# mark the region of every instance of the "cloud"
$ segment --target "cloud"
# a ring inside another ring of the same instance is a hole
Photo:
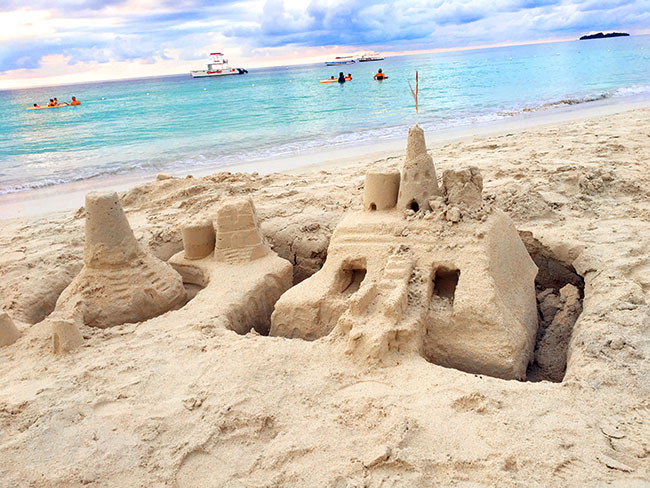
[[[311,51],[319,47],[363,47],[380,50],[407,50],[492,44],[575,36],[592,30],[619,29],[623,30],[646,29],[650,22],[650,0],[289,0],[57,0],[31,0],[26,8],[24,0],[0,0],[0,75],[18,70],[37,71],[44,68],[43,58],[62,59],[70,66],[91,63],[105,64],[128,62],[152,63],[166,61],[202,60],[210,49],[223,49],[234,55],[265,55],[282,52]]]

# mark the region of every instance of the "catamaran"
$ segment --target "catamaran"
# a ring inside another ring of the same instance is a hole
[[[363,62],[378,61],[386,59],[378,53],[374,52],[368,52],[363,54],[358,58],[358,62]]]
[[[213,77],[231,75],[238,75],[248,73],[247,69],[239,68],[230,68],[227,60],[222,53],[218,52],[210,53],[211,59],[210,63],[207,64],[207,69],[203,70],[194,70],[190,71],[191,78]]]
[[[355,58],[352,56],[338,56],[332,61],[327,61],[326,64],[328,66],[334,66],[341,65],[352,64],[356,62]]]

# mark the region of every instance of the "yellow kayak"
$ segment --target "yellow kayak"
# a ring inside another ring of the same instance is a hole
[[[47,109],[53,108],[57,108],[67,106],[71,106],[68,104],[57,104],[59,105],[49,106],[44,106],[28,107],[27,110]]]
[[[337,83],[338,81],[338,79],[330,79],[326,80],[320,80],[320,83]],[[351,81],[353,79],[345,77],[346,82]]]

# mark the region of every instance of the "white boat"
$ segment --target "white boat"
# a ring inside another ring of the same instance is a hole
[[[354,64],[356,61],[354,57],[352,56],[338,56],[332,61],[325,62],[327,66],[333,66],[350,64]]]
[[[363,53],[358,59],[358,62],[362,62],[379,61],[386,59],[378,53],[374,52]]]
[[[224,54],[217,52],[214,53],[210,53],[211,59],[210,63],[207,64],[207,69],[203,70],[193,70],[189,72],[192,77],[193,78],[212,77],[244,74],[248,72],[246,69],[240,68],[230,68],[228,64],[228,60],[224,58]]]

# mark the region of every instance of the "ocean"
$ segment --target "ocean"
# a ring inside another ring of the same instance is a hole
[[[428,131],[484,125],[529,111],[552,111],[558,107],[602,100],[618,101],[650,99],[650,36],[554,43],[390,57],[382,61],[334,67],[319,64],[250,70],[247,75],[208,79],[190,79],[189,74],[152,78],[5,91],[0,91],[0,195],[86,180],[141,173],[168,172],[181,175],[198,168],[220,168],[271,158],[308,154],[314,151],[404,137],[409,126],[417,122]],[[83,102],[81,106],[29,111],[34,102],[44,106],[51,97],[68,102],[73,95]],[[352,74],[353,82],[324,84],[318,82],[342,71]],[[419,73],[419,111],[417,115],[407,81],[414,85],[416,69]],[[380,66],[389,78],[381,82],[373,81],[372,76]]]

